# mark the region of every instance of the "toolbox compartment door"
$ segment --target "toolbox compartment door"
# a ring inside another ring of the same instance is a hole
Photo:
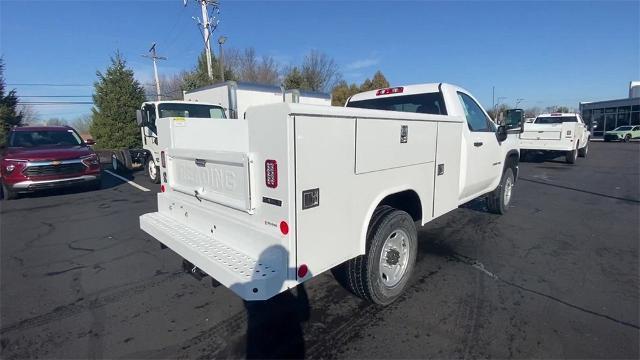
[[[437,122],[372,119],[357,119],[356,128],[356,174],[360,174],[401,167],[431,162],[435,160],[436,139],[437,131]]]

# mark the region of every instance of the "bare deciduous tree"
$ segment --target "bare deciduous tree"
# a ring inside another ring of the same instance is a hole
[[[306,55],[302,64],[301,71],[309,90],[316,91],[325,91],[335,85],[340,78],[338,67],[334,60],[327,55],[317,50],[312,50],[309,54]]]

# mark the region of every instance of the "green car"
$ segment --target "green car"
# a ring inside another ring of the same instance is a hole
[[[615,130],[605,132],[604,137],[604,141],[606,142],[614,140],[629,142],[631,139],[640,138],[640,126],[636,125],[634,126],[621,126],[614,129]]]

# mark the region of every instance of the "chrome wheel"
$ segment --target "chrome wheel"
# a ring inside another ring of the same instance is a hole
[[[148,164],[148,174],[150,178],[150,179],[155,181],[157,174],[157,168],[155,163],[153,159],[149,159]]]
[[[384,285],[388,287],[393,287],[399,283],[405,274],[408,267],[411,249],[408,234],[404,231],[399,229],[394,231],[388,236],[383,245],[380,257],[379,266],[379,271],[380,277]]]
[[[514,185],[513,178],[512,176],[507,176],[504,186],[504,204],[505,206],[509,205],[512,193],[513,185]]]

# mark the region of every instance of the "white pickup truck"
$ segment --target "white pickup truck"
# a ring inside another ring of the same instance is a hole
[[[526,152],[537,151],[559,153],[563,153],[567,163],[574,164],[578,156],[582,157],[586,157],[590,138],[590,133],[580,114],[574,113],[552,113],[538,115],[532,123],[526,122],[524,126],[524,130],[520,135],[520,146],[523,156]]]
[[[244,119],[209,119],[166,118],[158,121],[162,179],[157,211],[140,216],[141,228],[184,258],[193,272],[207,274],[246,300],[264,300],[330,269],[344,275],[349,288],[357,295],[379,304],[389,304],[401,294],[407,283],[415,263],[418,243],[415,221],[424,224],[479,196],[488,195],[488,210],[501,214],[507,211],[518,172],[519,153],[516,135],[508,135],[505,127],[496,125],[469,92],[456,86],[437,83],[390,88],[358,94],[349,99],[345,107],[335,107],[285,103],[250,107]]]

